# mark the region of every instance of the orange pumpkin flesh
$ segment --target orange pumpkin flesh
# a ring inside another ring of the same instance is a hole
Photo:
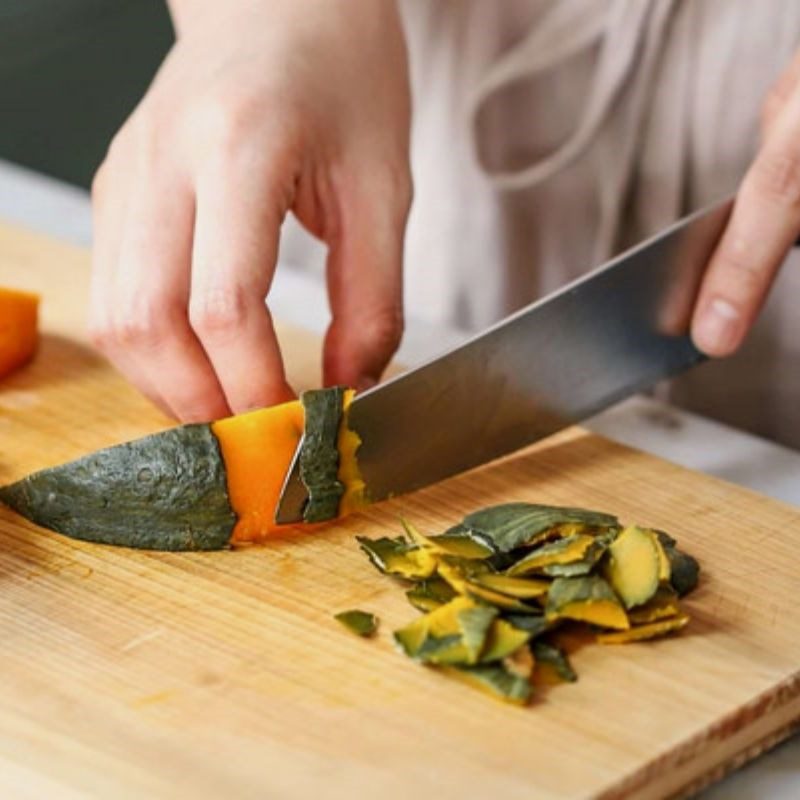
[[[231,544],[257,541],[286,528],[275,523],[274,516],[284,481],[303,433],[305,418],[301,401],[291,401],[283,404],[235,416],[212,423],[211,428],[220,445],[225,466],[230,503],[238,518],[230,540]],[[347,390],[344,401],[344,415],[338,438],[340,464],[338,476],[345,488],[338,515],[343,516],[364,505],[364,483],[358,470],[355,453],[361,441],[358,435],[346,427],[346,410],[353,396],[352,390]]]
[[[0,377],[4,376],[27,362],[33,356],[38,342],[37,323],[39,297],[33,294],[9,289],[0,288]]]
[[[235,416],[212,423],[212,431],[219,442],[225,464],[230,502],[238,518],[230,540],[232,544],[256,541],[278,531],[282,528],[274,522],[274,515],[284,480],[303,432],[304,412],[300,401],[292,401],[283,404]]]

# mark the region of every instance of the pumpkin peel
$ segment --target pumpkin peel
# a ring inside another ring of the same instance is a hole
[[[641,641],[675,632],[690,620],[680,607],[674,583],[677,563],[680,587],[691,589],[697,577],[696,562],[662,532],[633,526],[622,528],[615,517],[579,509],[552,508],[525,503],[511,503],[475,512],[437,537],[421,533],[411,522],[401,519],[405,537],[370,539],[357,537],[362,548],[381,571],[413,581],[406,598],[423,616],[394,632],[395,642],[405,655],[504,701],[525,705],[534,687],[578,680],[565,651],[553,643],[550,633],[567,624],[573,633],[599,631],[592,637],[605,644]],[[402,560],[411,556],[415,563],[392,570],[391,558]]]

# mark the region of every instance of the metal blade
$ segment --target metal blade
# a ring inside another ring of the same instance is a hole
[[[664,378],[679,373],[704,359],[687,334],[701,276],[730,212],[731,199],[685,219],[563,289],[519,311],[446,354],[356,397],[349,411],[349,424],[362,438],[357,460],[372,501],[417,489],[516,450],[586,418]],[[279,523],[300,521],[307,496],[295,455],[276,514]]]

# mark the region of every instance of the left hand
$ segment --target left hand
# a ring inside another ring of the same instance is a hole
[[[732,215],[708,266],[693,313],[692,336],[697,347],[711,357],[728,356],[737,350],[753,325],[784,260],[800,233],[800,51],[768,93],[762,112],[762,144],[738,190]]]

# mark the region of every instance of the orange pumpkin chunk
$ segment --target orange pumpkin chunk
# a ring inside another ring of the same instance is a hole
[[[219,441],[226,469],[228,491],[231,504],[238,517],[231,539],[231,543],[253,542],[266,537],[282,528],[275,523],[274,517],[283,483],[303,432],[304,412],[300,401],[293,401],[235,416],[212,423],[212,430]]]
[[[33,357],[38,343],[38,333],[37,329],[39,297],[30,293],[0,288],[0,377],[3,377],[24,364]]]

